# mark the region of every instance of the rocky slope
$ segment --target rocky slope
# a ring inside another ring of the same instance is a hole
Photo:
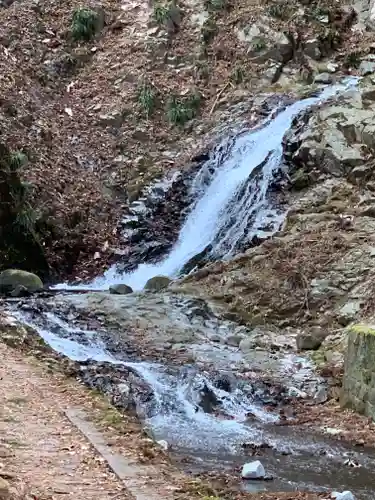
[[[339,7],[330,1],[320,2],[236,2],[216,1],[143,4],[135,2],[89,2],[84,6],[74,0],[66,2],[26,0],[22,2],[5,2],[0,9],[0,49],[2,53],[1,109],[3,141],[13,150],[25,152],[29,160],[23,174],[33,189],[31,198],[38,230],[53,274],[74,276],[92,274],[93,270],[105,267],[114,257],[113,249],[119,244],[116,223],[130,200],[137,198],[142,188],[167,170],[188,165],[188,158],[206,144],[213,126],[233,116],[227,109],[235,103],[249,103],[259,90],[295,89],[314,79],[314,74],[357,67],[362,49],[368,52],[372,34],[362,32],[352,7]],[[76,34],[77,10],[83,7],[88,16],[95,20],[90,36]],[[370,7],[362,6],[360,19],[367,20]],[[327,66],[327,57],[337,59],[337,65]],[[349,47],[360,40],[355,52]],[[249,107],[240,105],[240,111],[246,111]]]
[[[236,257],[232,262],[212,264],[184,279],[179,285],[192,292],[213,298],[226,307],[229,315],[256,329],[260,326],[266,331],[280,330],[296,337],[296,349],[310,350],[312,359],[320,366],[339,374],[342,368],[347,336],[346,326],[356,321],[371,318],[374,312],[373,289],[375,276],[373,263],[374,249],[374,194],[373,185],[374,173],[373,154],[374,150],[372,129],[375,117],[373,82],[364,80],[357,89],[351,91],[337,102],[323,105],[316,112],[303,115],[296,120],[293,128],[285,139],[284,156],[290,167],[289,200],[294,200],[281,230],[272,238]]]

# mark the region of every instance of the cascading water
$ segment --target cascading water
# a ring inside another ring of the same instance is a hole
[[[185,223],[181,229],[177,243],[165,260],[157,264],[140,264],[134,273],[120,275],[114,267],[88,285],[78,285],[73,288],[104,289],[114,283],[124,282],[136,290],[142,289],[148,279],[156,275],[177,276],[187,262],[211,244],[213,255],[217,258],[228,258],[241,248],[244,239],[250,241],[254,235],[269,236],[279,228],[285,213],[274,208],[267,197],[271,185],[282,165],[282,139],[291,125],[293,119],[298,113],[343,91],[356,83],[355,79],[349,79],[342,84],[328,87],[317,97],[313,97],[298,101],[279,112],[255,130],[240,134],[232,143],[218,149],[199,171],[192,185],[192,191],[196,200]],[[68,288],[64,283],[56,288]]]

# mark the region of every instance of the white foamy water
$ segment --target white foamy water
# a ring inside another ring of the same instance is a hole
[[[105,289],[116,283],[125,283],[135,290],[141,290],[149,278],[158,275],[176,277],[185,264],[193,257],[204,250],[209,244],[213,244],[213,255],[222,258],[231,257],[235,252],[239,243],[249,231],[249,221],[255,230],[267,222],[271,229],[271,234],[279,228],[285,214],[276,213],[267,200],[267,192],[275,174],[281,166],[282,156],[282,139],[290,127],[293,119],[299,112],[355,85],[356,79],[349,79],[342,84],[328,87],[317,97],[309,98],[296,102],[277,114],[273,119],[266,121],[262,127],[238,136],[223,159],[219,152],[204,164],[198,173],[192,187],[198,198],[180,232],[178,240],[170,253],[162,262],[155,264],[140,264],[134,272],[127,274],[118,274],[116,267],[110,268],[103,276],[96,279],[90,284],[70,286],[66,284],[57,285],[56,288],[89,289]],[[257,172],[257,179],[251,181],[250,185],[245,185],[251,176],[262,163],[261,172]],[[238,194],[245,189],[245,196]]]

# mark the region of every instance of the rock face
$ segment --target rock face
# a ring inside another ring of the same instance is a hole
[[[169,278],[165,276],[156,276],[154,277],[149,279],[146,284],[144,288],[145,290],[158,292],[168,287],[171,282],[170,278]]]
[[[0,293],[10,293],[15,290],[21,287],[25,288],[28,292],[35,292],[43,289],[43,283],[40,278],[36,275],[32,273],[26,271],[14,269],[11,269],[0,272]]]
[[[131,287],[125,284],[116,284],[109,287],[109,293],[112,294],[123,295],[133,293],[133,291]]]
[[[261,462],[259,461],[255,461],[253,462],[247,463],[243,466],[241,475],[243,479],[263,479],[265,476],[265,470]]]
[[[341,404],[346,407],[350,407],[363,414],[375,419],[375,373],[374,369],[375,365],[375,325],[358,324],[351,327],[348,334],[348,344],[346,356],[341,400]]]

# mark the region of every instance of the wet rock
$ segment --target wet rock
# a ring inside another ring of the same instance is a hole
[[[125,397],[129,397],[131,390],[129,385],[123,382],[117,385],[117,389],[120,393],[121,395]]]
[[[306,41],[305,40],[304,46],[303,48],[306,55],[314,60],[319,60],[322,58],[322,54],[320,48],[320,43],[318,39],[317,38],[313,38]]]
[[[10,294],[13,297],[24,297],[30,295],[30,293],[25,286],[21,285],[17,285],[12,291]]]
[[[264,467],[260,461],[253,461],[255,462],[251,462],[244,464],[242,469],[241,476],[244,479],[261,479],[265,478],[266,475]]]
[[[227,374],[220,374],[215,378],[214,383],[213,381],[215,387],[226,392],[231,392],[232,388],[232,377]]]
[[[284,66],[280,63],[273,63],[264,71],[263,75],[265,79],[269,80],[271,84],[272,84],[276,83],[279,79],[281,75],[283,67]]]
[[[203,251],[200,252],[191,258],[183,267],[180,273],[180,275],[185,275],[191,272],[191,271],[199,268],[202,267],[208,263],[210,259],[209,260],[210,251],[211,253],[213,247],[211,243],[205,247]]]
[[[249,337],[248,337],[241,340],[239,346],[240,350],[244,353],[246,353],[252,350],[256,347],[256,343],[253,338]]]
[[[350,301],[340,308],[338,315],[338,321],[341,325],[346,326],[353,321],[354,321],[361,309],[362,305],[361,301],[356,300],[358,301]]]
[[[0,272],[0,293],[10,293],[20,286],[24,287],[27,291],[32,293],[43,289],[43,283],[40,278],[36,275],[32,273],[26,271],[15,269],[11,269]]]
[[[327,332],[319,328],[314,328],[310,330],[310,331],[299,333],[296,338],[297,349],[301,351],[302,350],[315,350],[319,348],[326,337],[327,336]]]
[[[235,347],[239,347],[242,340],[243,340],[243,336],[234,334],[235,335],[231,335],[225,339],[225,343],[230,346]]]
[[[359,72],[361,76],[366,76],[374,73],[375,71],[375,62],[369,61],[362,61],[359,67]]]
[[[304,399],[308,396],[306,392],[302,391],[295,387],[290,387],[288,391],[288,395],[295,398],[299,398]]]
[[[314,77],[314,83],[320,83],[328,85],[331,84],[333,80],[331,75],[328,73],[320,73]]]
[[[198,406],[206,413],[213,413],[214,409],[218,406],[219,402],[214,391],[205,383],[204,383],[202,388],[199,391],[199,397]]]
[[[355,500],[355,498],[352,492],[348,491],[343,491],[345,492],[334,492],[331,494],[331,498],[333,499],[340,500]]]
[[[144,288],[145,290],[157,292],[167,288],[171,282],[172,280],[169,278],[165,276],[156,276],[154,277],[149,279],[146,283]]]
[[[133,293],[133,291],[131,287],[125,284],[116,284],[109,287],[109,293],[111,294],[120,295],[124,295],[128,294]]]
[[[320,387],[314,396],[314,402],[318,404],[322,404],[326,402],[328,399],[328,392],[326,387]]]

